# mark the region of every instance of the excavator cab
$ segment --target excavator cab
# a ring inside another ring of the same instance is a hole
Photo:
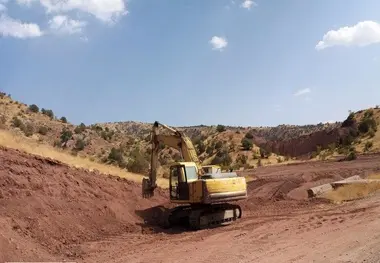
[[[183,163],[176,163],[170,166],[170,172],[169,184],[170,192],[170,200],[181,200],[185,201],[190,199],[189,187],[189,183],[197,180],[198,178],[197,170],[195,164],[182,162]]]

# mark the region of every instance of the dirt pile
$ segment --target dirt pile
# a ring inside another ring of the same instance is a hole
[[[57,256],[72,257],[81,257],[83,253],[78,245],[84,242],[101,240],[107,237],[129,233],[140,233],[142,220],[135,212],[167,201],[164,191],[157,190],[155,197],[148,200],[141,198],[141,189],[139,185],[120,178],[109,176],[103,176],[96,172],[91,172],[84,170],[71,168],[59,162],[25,154],[16,150],[0,148],[0,247],[0,261],[25,259],[26,260],[48,260]]]

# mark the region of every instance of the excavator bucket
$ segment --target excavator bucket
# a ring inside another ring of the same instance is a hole
[[[143,198],[149,198],[154,196],[154,187],[152,187],[149,179],[145,178],[143,178],[142,183],[142,194]]]

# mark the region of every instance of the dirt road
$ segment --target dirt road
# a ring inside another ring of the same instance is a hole
[[[260,168],[253,173],[259,179],[249,183],[249,199],[240,203],[243,208],[243,219],[235,224],[224,227],[193,232],[178,228],[166,231],[144,223],[138,212],[167,202],[165,191],[158,191],[154,198],[148,200],[140,198],[141,190],[137,184],[87,171],[70,168],[62,164],[0,147],[0,262],[17,261],[69,260],[79,262],[279,262],[380,262],[380,224],[377,216],[380,212],[380,196],[375,196],[362,200],[336,205],[322,201],[309,201],[305,189],[315,185],[345,178],[356,174],[363,175],[380,171],[380,156],[376,155],[358,159],[352,162],[311,163]]]

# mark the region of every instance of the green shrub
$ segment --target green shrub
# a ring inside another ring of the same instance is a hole
[[[253,137],[254,137],[252,133],[249,132],[245,134],[245,138],[249,139],[253,139]]]
[[[357,159],[357,155],[355,151],[349,151],[349,152],[345,159],[347,161],[351,161]]]
[[[61,122],[66,123],[67,123],[67,118],[63,116],[63,117],[60,118]]]
[[[128,171],[135,173],[144,173],[148,172],[149,168],[149,163],[145,156],[138,150],[134,150],[131,154],[130,158],[131,158],[129,162],[128,160],[127,167]]]
[[[221,124],[217,125],[216,129],[218,133],[219,132],[223,132],[227,130],[226,129],[224,125],[219,125]]]
[[[83,123],[81,123],[81,124],[77,126],[74,130],[74,131],[76,134],[80,134],[84,131],[86,130],[86,125]]]
[[[113,147],[110,152],[108,156],[108,160],[112,162],[114,162],[121,163],[123,160],[123,154],[121,150],[122,149],[118,149],[114,147]]]
[[[37,105],[33,104],[28,107],[29,111],[36,113],[40,112],[39,111],[39,107]]]
[[[38,133],[42,135],[46,135],[48,132],[48,128],[44,126],[40,126],[38,130]]]
[[[67,143],[72,137],[73,135],[72,131],[68,129],[64,128],[63,128],[60,135],[60,140],[61,144]]]
[[[12,126],[16,127],[17,128],[22,128],[24,125],[22,121],[18,118],[17,117],[13,117],[12,120]]]
[[[77,139],[75,143],[74,149],[77,151],[81,151],[84,150],[84,149],[86,145],[85,141],[82,139]]]
[[[370,130],[377,131],[377,125],[376,120],[375,120],[373,115],[374,113],[372,109],[368,109],[364,114],[358,126],[359,131],[364,134],[369,132]]]
[[[223,143],[222,141],[218,141],[214,144],[216,145],[214,146],[216,150],[220,149],[221,147],[222,149]]]
[[[241,140],[241,144],[244,151],[247,151],[252,149],[253,145],[252,141],[246,138],[244,138]]]
[[[369,151],[373,146],[373,142],[371,141],[367,141],[365,144],[364,151]]]
[[[54,114],[52,110],[48,110],[43,108],[41,110],[42,114],[46,115],[47,116],[51,119],[55,118],[54,117]]]
[[[218,152],[212,161],[211,164],[216,165],[214,164],[228,166],[232,163],[232,159],[229,154],[228,151],[224,150],[222,150]]]
[[[34,133],[34,128],[32,124],[31,123],[27,123],[29,124],[25,125],[23,129],[22,129],[25,135],[28,137],[32,136]]]

